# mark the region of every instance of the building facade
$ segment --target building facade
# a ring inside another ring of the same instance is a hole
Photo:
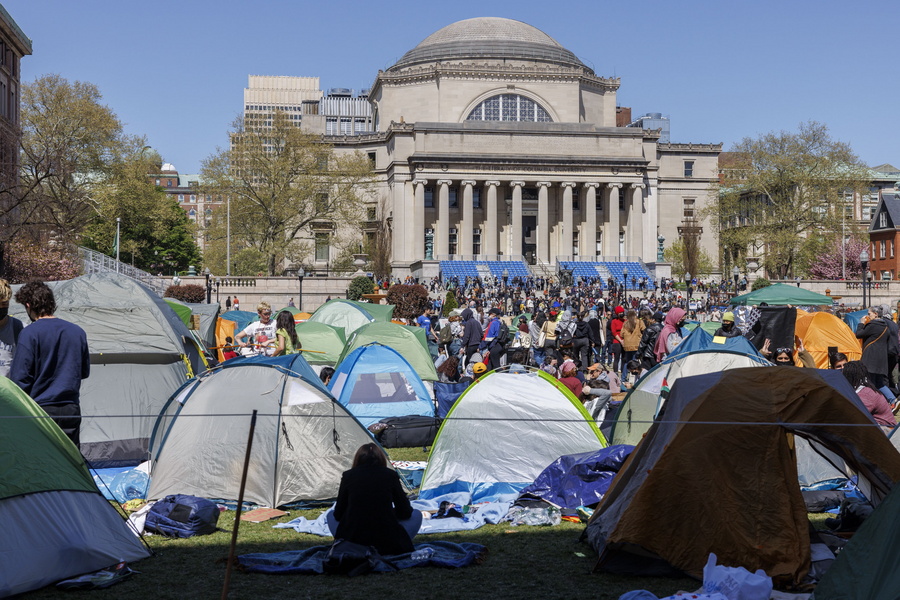
[[[187,215],[196,224],[196,242],[201,251],[206,251],[206,229],[210,224],[213,211],[220,207],[224,207],[225,203],[222,198],[205,194],[200,191],[201,176],[197,174],[181,174],[171,163],[163,163],[157,172],[149,174],[149,178],[183,209]]]
[[[878,195],[879,199],[873,218],[869,227],[869,271],[868,278],[875,280],[893,280],[900,277],[900,227],[900,180],[895,187],[879,190]],[[853,261],[858,258],[852,257]]]

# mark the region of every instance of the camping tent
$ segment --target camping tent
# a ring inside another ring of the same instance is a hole
[[[798,309],[795,328],[795,335],[801,339],[805,348],[812,356],[818,369],[829,368],[828,347],[836,347],[838,351],[846,354],[850,361],[861,360],[861,346],[860,341],[846,324],[837,317],[831,314],[823,312],[809,313]]]
[[[402,355],[412,366],[420,377],[426,381],[434,381],[438,379],[435,367],[428,346],[424,328],[384,322],[376,322],[364,325],[348,336],[347,344],[337,363],[340,363],[351,353],[358,348],[373,342],[377,342],[392,348]]]
[[[667,358],[671,358],[702,350],[722,350],[746,354],[760,358],[764,358],[751,342],[742,336],[730,338],[721,338],[717,339],[705,329],[697,327],[686,336]]]
[[[682,346],[691,338],[698,336],[697,332],[708,335],[698,328],[679,347],[676,353],[666,358],[642,377],[628,393],[617,411],[609,437],[612,444],[637,444],[648,430],[656,417],[662,409],[665,399],[662,388],[669,388],[681,377],[715,372],[738,368],[771,366],[771,363],[755,353],[741,352],[710,347],[691,351],[682,351]],[[745,338],[732,338],[734,347],[743,344],[753,348]]]
[[[358,302],[349,300],[337,299],[325,303],[316,310],[309,320],[324,323],[343,328],[347,336],[363,325],[376,321],[383,322],[390,322],[395,306]]]
[[[54,293],[57,305],[56,316],[79,325],[86,331],[91,360],[91,374],[81,385],[81,407],[83,418],[81,430],[81,452],[94,467],[105,467],[135,465],[148,458],[147,445],[153,419],[171,394],[193,374],[204,369],[200,354],[190,332],[165,301],[144,285],[114,273],[99,273],[59,282],[48,282]],[[13,316],[25,319],[24,306],[11,302],[10,311]]]
[[[514,498],[539,475],[544,468],[563,455],[594,451],[607,445],[602,435],[578,399],[553,377],[542,371],[530,371],[526,373],[492,372],[481,377],[462,394],[444,420],[430,452],[419,495],[419,499],[432,499],[451,492],[465,492],[471,494],[471,502],[479,502]]]
[[[665,410],[623,466],[588,525],[587,538],[600,555],[600,569],[637,574],[672,573],[673,569],[699,578],[710,552],[716,553],[721,564],[742,566],[752,571],[762,568],[779,583],[801,582],[810,567],[810,549],[806,506],[800,491],[794,448],[794,436],[803,437],[840,457],[858,475],[860,488],[876,506],[900,477],[900,456],[879,429],[842,374],[833,371],[779,367],[730,370],[679,379],[672,388]]]
[[[758,305],[763,302],[772,305],[817,306],[821,305],[832,306],[834,300],[829,296],[816,293],[796,286],[784,284],[773,284],[764,288],[731,298],[731,305]]]
[[[252,410],[259,410],[245,493],[245,501],[273,507],[300,500],[320,500],[336,497],[342,472],[350,468],[354,454],[361,445],[372,442],[374,438],[333,398],[300,354],[233,359],[187,383],[169,400],[157,419],[151,442],[152,476],[148,497],[155,499],[177,493],[230,500],[237,499]]]
[[[336,326],[310,321],[306,321],[297,324],[295,328],[303,348],[314,352],[303,352],[304,357],[310,364],[319,365],[336,365],[344,349],[346,342],[343,330]]]
[[[434,416],[435,409],[428,390],[412,367],[401,354],[386,345],[372,343],[356,349],[339,363],[330,381],[329,388],[336,399],[352,413],[365,427],[385,418],[413,415]]]
[[[148,549],[98,490],[79,451],[39,406],[7,378],[0,378],[0,516],[0,597],[27,592],[66,578],[102,569],[123,560],[130,562],[149,556]]]

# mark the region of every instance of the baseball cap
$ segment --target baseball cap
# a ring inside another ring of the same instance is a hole
[[[477,375],[483,374],[487,371],[487,367],[483,362],[479,362],[474,365],[473,369],[473,373]]]
[[[622,314],[625,312],[624,308],[620,305],[615,307],[614,312],[617,314]]]

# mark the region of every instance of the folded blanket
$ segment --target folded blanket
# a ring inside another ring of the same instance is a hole
[[[320,574],[324,572],[323,564],[330,546],[316,546],[305,550],[287,551],[276,553],[256,553],[237,556],[241,568],[249,572],[277,574]],[[481,562],[487,550],[486,546],[470,543],[457,544],[452,542],[436,541],[414,546],[416,550],[430,548],[434,551],[430,559],[419,561],[412,560],[409,553],[393,556],[384,556],[399,569],[429,565],[446,568],[458,568]],[[379,565],[375,571],[391,571],[387,566]]]

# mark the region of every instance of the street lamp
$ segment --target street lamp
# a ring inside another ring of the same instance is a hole
[[[740,269],[736,266],[734,266],[732,271],[735,287],[735,295],[739,294],[738,293],[738,284],[740,273]]]
[[[212,285],[210,281],[211,272],[209,268],[210,267],[206,267],[204,271],[205,278],[206,284],[206,302],[207,304],[211,303],[211,299]]]
[[[627,293],[628,275],[628,271],[627,266],[623,266],[624,294],[624,299],[627,306],[627,299],[628,301]]]
[[[217,304],[220,303],[220,299],[219,292],[220,284],[221,282],[219,277],[215,277],[215,284],[216,294]]]
[[[304,269],[300,266],[297,271],[297,275],[299,284],[299,289],[297,307],[298,309],[302,310],[302,290],[303,280],[306,274]]]
[[[862,298],[863,308],[867,308],[866,299],[866,274],[868,269],[869,257],[868,251],[864,250],[860,253],[859,258],[862,268]]]

